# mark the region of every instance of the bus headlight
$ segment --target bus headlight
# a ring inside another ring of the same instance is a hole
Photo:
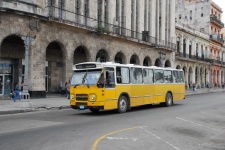
[[[96,101],[97,96],[95,95],[97,94],[90,94],[90,101]]]
[[[70,95],[70,99],[74,99],[75,96],[72,94]]]

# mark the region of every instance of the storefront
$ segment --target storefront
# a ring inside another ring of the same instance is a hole
[[[4,63],[0,63],[0,96],[6,95],[10,95],[9,94],[13,89],[13,80],[12,82],[13,76],[13,64]]]

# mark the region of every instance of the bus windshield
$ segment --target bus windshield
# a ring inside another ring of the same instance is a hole
[[[81,71],[75,71],[72,77],[71,84],[71,85],[75,86],[80,85],[93,85],[97,84],[97,82],[101,74],[102,70],[85,70]]]

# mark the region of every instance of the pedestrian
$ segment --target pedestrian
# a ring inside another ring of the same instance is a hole
[[[20,92],[19,82],[15,85],[14,94],[15,92],[14,98],[14,102],[16,102],[16,98],[19,97],[20,101],[21,99],[19,91]]]

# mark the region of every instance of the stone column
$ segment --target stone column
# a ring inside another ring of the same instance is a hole
[[[156,20],[157,22],[156,15],[156,0],[151,0],[150,5],[149,3],[150,7],[149,5],[150,13],[150,20],[149,31],[149,35],[152,37],[156,37]]]

